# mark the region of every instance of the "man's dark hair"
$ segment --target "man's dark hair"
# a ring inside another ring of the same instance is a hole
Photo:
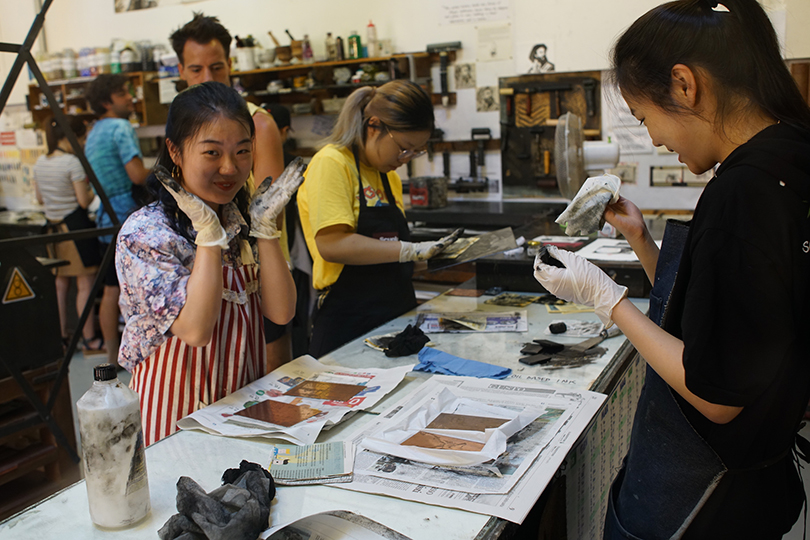
[[[112,102],[112,94],[121,91],[128,82],[127,76],[120,74],[102,74],[89,83],[85,91],[85,98],[93,111],[97,116],[101,116],[106,113],[108,104]]]
[[[217,17],[210,16],[206,16],[201,12],[194,12],[194,16],[192,20],[171,34],[170,39],[173,48],[178,57],[179,63],[184,65],[183,50],[186,42],[189,40],[202,44],[206,44],[215,39],[220,42],[227,58],[229,52],[232,38],[229,32],[219,21]]]
[[[285,127],[291,126],[291,117],[289,109],[283,105],[278,103],[265,103],[261,106],[270,113],[274,120],[279,130],[281,130]]]

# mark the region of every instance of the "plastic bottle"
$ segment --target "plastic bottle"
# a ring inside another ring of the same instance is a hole
[[[76,62],[76,52],[69,48],[65,48],[63,52],[62,69],[63,67],[63,75],[65,79],[69,79],[76,78],[78,74]]]
[[[108,364],[102,364],[94,368],[94,384],[76,404],[82,443],[83,462],[91,519],[97,525],[110,528],[121,528],[137,523],[149,513],[150,502],[139,407],[137,394],[118,380],[115,367]]]
[[[97,74],[110,73],[111,71],[111,56],[110,49],[105,47],[101,47],[96,49]]]
[[[377,34],[376,27],[371,20],[370,20],[366,30],[366,37],[367,57],[375,57],[378,55],[377,46]]]
[[[345,59],[345,55],[342,37],[338,36],[335,40],[336,45],[336,60],[341,61]]]
[[[314,62],[312,49],[308,34],[305,34],[303,38],[302,51],[302,58],[304,64],[310,64]]]
[[[348,38],[348,59],[355,59],[362,58],[362,45],[360,36],[356,33],[358,32],[353,30]]]
[[[77,68],[81,77],[86,77],[90,76],[90,56],[95,52],[89,48],[82,48],[80,51],[79,57],[77,61]]]
[[[333,61],[338,60],[337,55],[336,41],[331,32],[327,32],[325,41],[326,59],[328,61]]]

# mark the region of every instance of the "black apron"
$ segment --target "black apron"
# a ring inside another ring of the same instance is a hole
[[[717,486],[727,469],[717,454],[700,436],[686,418],[667,384],[648,364],[645,385],[642,390],[634,420],[630,444],[625,464],[610,489],[604,535],[605,540],[642,539],[646,540],[680,538],[694,517]],[[650,318],[660,326],[664,324],[668,305],[679,267],[689,228],[687,223],[670,220],[667,224],[657,265],[654,283],[650,296]]]
[[[413,263],[394,262],[369,265],[345,265],[335,283],[321,292],[313,319],[313,327],[309,352],[313,357],[318,358],[406,312],[417,306],[412,280]],[[366,202],[360,170],[359,159],[355,148],[354,154],[358,178],[359,210],[356,233],[367,237],[393,241],[411,239],[405,216],[397,206],[386,174],[380,173],[389,205],[369,207]]]

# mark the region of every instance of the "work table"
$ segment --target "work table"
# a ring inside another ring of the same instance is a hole
[[[67,530],[71,538],[128,539],[154,538],[158,529],[175,513],[175,484],[180,476],[189,476],[209,492],[221,484],[220,476],[228,468],[237,467],[241,459],[267,465],[273,440],[224,438],[193,431],[181,431],[147,448],[146,455],[152,510],[144,521],[128,530],[108,531],[93,526],[90,520],[85,486],[83,480],[0,524],[0,540],[26,538],[44,540],[64,538]],[[531,304],[525,308],[486,305],[487,296],[475,298],[443,294],[418,307],[418,311],[457,312],[478,309],[486,311],[512,311],[526,309],[528,313],[528,332],[429,334],[434,347],[457,356],[511,368],[513,372],[508,379],[538,382],[559,388],[572,388],[608,392],[634,351],[622,336],[609,339],[600,344],[608,351],[593,364],[550,372],[541,366],[528,366],[518,363],[521,345],[535,339],[550,338],[542,332],[554,318],[596,319],[593,313],[570,314],[563,317],[547,313],[545,305]],[[346,510],[362,514],[414,539],[460,540],[478,538],[497,538],[505,529],[516,527],[501,519],[465,511],[323,486],[280,487],[271,510],[271,523],[279,524],[325,510]],[[321,358],[320,362],[351,367],[392,367],[418,363],[416,356],[389,358],[363,344],[364,336]],[[426,380],[429,374],[412,372],[396,390],[375,407],[375,413],[386,409]],[[317,441],[340,440],[373,415],[361,413],[332,429],[321,433]],[[416,310],[384,324],[368,334],[377,335],[401,331],[416,320]],[[555,337],[561,343],[575,343],[581,339]],[[646,300],[632,300],[642,310],[646,309]]]
[[[500,201],[484,201],[466,200],[464,201],[452,201],[446,207],[433,209],[420,208],[412,206],[406,210],[406,218],[412,222],[420,222],[432,227],[465,227],[469,228],[486,227],[498,228],[503,227],[518,227],[527,223],[540,220],[553,224],[554,220],[566,207],[567,203],[563,199],[558,202],[550,201],[526,202]],[[554,233],[542,232],[537,234],[559,234],[559,226],[554,224],[552,229]]]

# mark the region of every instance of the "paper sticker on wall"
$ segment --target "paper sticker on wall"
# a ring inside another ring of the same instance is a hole
[[[36,297],[35,293],[23,276],[18,268],[14,268],[11,274],[11,278],[4,293],[2,303],[7,304],[20,301],[32,299]]]
[[[669,186],[703,187],[713,178],[713,169],[699,175],[692,174],[686,167],[666,166],[652,166],[650,169],[650,185],[654,187]]]
[[[484,25],[477,27],[477,62],[503,61],[512,59],[512,45],[513,37],[510,23],[499,23],[491,25]]]

